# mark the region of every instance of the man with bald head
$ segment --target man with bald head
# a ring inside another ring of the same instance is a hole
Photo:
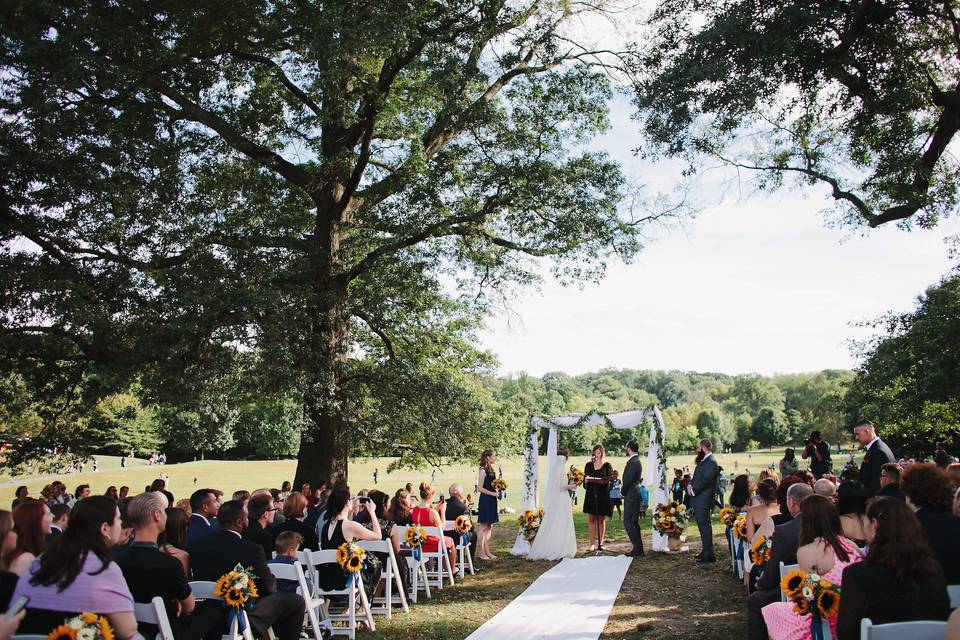
[[[463,486],[457,482],[449,486],[449,498],[446,502],[445,513],[445,517],[446,521],[454,521],[461,515],[470,515],[470,511],[465,500],[465,494]],[[476,532],[471,530],[470,539],[470,549],[471,557],[475,557],[476,543]],[[454,539],[456,543],[455,531],[448,531],[444,533]]]

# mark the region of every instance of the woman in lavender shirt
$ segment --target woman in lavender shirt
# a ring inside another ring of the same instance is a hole
[[[133,599],[119,567],[111,560],[110,548],[119,541],[121,530],[120,514],[115,502],[107,496],[91,496],[78,502],[72,512],[67,528],[32,565],[20,578],[11,601],[15,602],[22,595],[30,598],[26,617],[20,627],[18,633],[47,634],[70,617],[82,612],[92,612],[106,616],[118,640],[127,640],[134,637],[137,627],[133,611]]]

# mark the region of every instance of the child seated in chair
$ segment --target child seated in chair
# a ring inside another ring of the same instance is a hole
[[[298,561],[297,554],[303,541],[302,535],[294,531],[284,531],[278,535],[275,541],[276,557],[269,560],[267,564],[278,564],[295,565]],[[297,580],[285,579],[276,579],[277,592],[296,593],[300,585]],[[308,590],[312,592],[313,587],[309,575],[305,575]],[[309,597],[309,594],[301,594]]]

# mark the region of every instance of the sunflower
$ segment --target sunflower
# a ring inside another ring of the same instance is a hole
[[[234,572],[229,572],[219,578],[216,583],[214,590],[214,595],[222,598],[228,589],[228,583],[232,582],[236,577]]]
[[[791,598],[794,606],[794,612],[798,615],[802,616],[808,614],[810,611],[810,605],[808,600],[799,596],[798,598]]]
[[[98,617],[98,622],[99,630],[102,640],[114,640],[114,634],[112,629],[109,624],[108,620],[103,616]]]
[[[336,554],[337,561],[341,566],[345,564],[347,560],[347,546],[348,545],[344,544],[338,547]]]
[[[355,572],[360,570],[362,566],[363,559],[359,555],[351,556],[347,564],[347,569],[352,572]]]
[[[780,585],[784,593],[790,598],[796,598],[800,596],[800,592],[805,578],[805,573],[799,569],[792,569],[782,579]]]
[[[254,599],[258,598],[258,593],[254,582],[250,581],[247,588],[249,598]]]
[[[837,617],[839,611],[840,595],[831,589],[824,589],[819,595],[816,603],[818,609],[823,617],[828,619],[832,619]]]
[[[93,624],[97,622],[99,617],[96,614],[88,612],[84,612],[79,615],[84,625],[88,625]]]
[[[46,640],[76,640],[76,631],[69,626],[65,624],[59,626],[49,633]]]

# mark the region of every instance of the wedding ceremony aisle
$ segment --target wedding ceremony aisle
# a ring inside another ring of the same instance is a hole
[[[598,556],[564,560],[543,574],[506,607],[471,634],[467,640],[498,640],[505,638],[583,640],[596,640],[604,628],[632,558],[621,556]]]

